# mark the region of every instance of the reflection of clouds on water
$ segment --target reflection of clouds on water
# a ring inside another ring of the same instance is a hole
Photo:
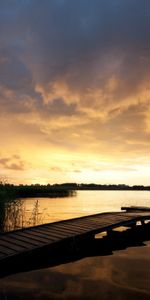
[[[9,296],[8,299],[38,299],[42,300],[48,299],[77,300],[82,299],[111,300],[109,299],[124,300],[131,299],[142,300],[150,298],[150,289],[149,285],[150,271],[150,256],[149,254],[150,242],[147,247],[137,247],[128,249],[124,251],[115,252],[114,256],[88,258],[75,262],[62,265],[52,268],[10,276],[5,279],[0,279],[0,293],[5,292],[5,294]]]
[[[124,286],[132,289],[138,291],[145,291],[150,294],[150,284],[149,286],[150,278],[150,243],[148,243],[146,247],[132,248],[128,249],[128,251],[118,252],[120,253],[115,253],[113,260],[114,261],[113,270],[113,282],[120,286]],[[122,272],[118,272],[119,268],[123,271]]]

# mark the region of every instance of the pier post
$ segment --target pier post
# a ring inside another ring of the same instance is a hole
[[[132,223],[131,224],[131,229],[135,229],[136,227],[136,222]]]
[[[141,224],[142,226],[146,224],[145,223],[144,220],[141,220]]]
[[[110,236],[111,235],[113,230],[112,229],[108,229],[107,232],[107,236]]]

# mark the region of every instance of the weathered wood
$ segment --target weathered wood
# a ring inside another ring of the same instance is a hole
[[[17,241],[21,241],[26,242],[26,243],[34,246],[38,246],[39,244],[39,240],[38,242],[32,239],[32,241],[28,236],[28,238],[21,235],[22,236],[20,236],[16,234],[11,236],[11,237]]]
[[[47,232],[51,233],[51,232],[60,236],[60,235],[65,236],[69,234],[69,236],[73,234],[75,234],[80,233],[76,231],[78,230],[74,231],[73,232],[70,228],[68,229],[67,229],[63,227],[61,229],[60,225],[59,227],[54,226],[56,227],[54,227],[51,229],[47,228],[47,230],[46,228]]]
[[[82,227],[77,227],[73,225],[67,224],[69,225],[65,224],[67,225],[62,224],[62,226],[58,225],[55,225],[54,228],[57,229],[58,227],[58,230],[61,230],[62,227],[62,231],[63,230],[67,232],[71,232],[73,234],[78,234],[82,233],[85,229],[81,228]]]
[[[61,231],[58,233],[54,230],[48,232],[48,231],[43,228],[44,229],[39,229],[34,231],[34,233],[39,234],[41,234],[41,236],[49,240],[51,237],[57,238],[60,239],[60,235],[62,237],[66,237],[67,233],[62,232],[64,233],[61,232]]]
[[[105,231],[109,232],[115,228],[121,226],[134,226],[138,220],[144,225],[144,220],[150,220],[150,212],[146,211],[145,210],[141,212],[141,208],[140,211],[119,212],[105,213],[88,216],[62,221],[41,225],[12,232],[3,234],[0,235],[0,264],[6,259],[12,259],[16,257],[21,254],[23,255],[27,252],[32,252],[36,249],[42,248],[46,246],[52,247],[57,244],[58,248],[62,241],[67,247],[69,242],[74,243],[76,239],[82,240],[82,237],[86,237],[93,236],[98,233]]]
[[[48,243],[51,239],[45,235],[40,233],[41,232],[37,232],[32,229],[30,230],[32,231],[27,231],[27,234],[30,235],[31,239],[32,237],[35,238],[33,237],[38,238],[40,239],[38,240],[44,241],[42,242]]]
[[[24,237],[25,237],[29,239],[29,241],[33,241],[38,243],[39,247],[41,243],[41,245],[45,244],[45,238],[44,241],[41,237],[37,236],[34,236],[30,233],[26,232],[28,233],[24,232],[22,232],[18,233],[17,231],[16,236],[20,235],[18,236],[21,237],[19,236]]]
[[[9,249],[11,249],[17,252],[20,251],[24,250],[26,248],[23,246],[17,245],[13,243],[13,244],[8,241],[5,241],[1,239],[0,242],[0,247],[1,245]]]
[[[31,245],[32,244],[25,242],[21,240],[21,241],[17,239],[13,239],[15,238],[12,236],[6,236],[8,237],[3,237],[1,240],[1,242],[7,242],[8,243],[9,242],[11,246],[13,244],[23,248],[29,249],[28,248],[30,249]]]

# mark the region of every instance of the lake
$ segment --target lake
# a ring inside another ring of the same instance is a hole
[[[54,267],[9,276],[0,280],[0,300],[25,300],[29,299],[36,300],[97,300],[108,300],[112,299],[119,300],[145,300],[150,299],[150,242],[144,247],[128,248],[128,249],[115,252],[110,256],[101,256],[89,257],[73,262],[71,262]]]
[[[10,205],[5,209],[5,217],[3,213],[3,223],[2,230],[7,231],[13,230],[18,228],[27,227],[57,221],[63,220],[76,217],[110,211],[120,211],[122,206],[129,206],[133,205],[146,206],[150,206],[150,191],[77,191],[76,195],[71,197],[51,198],[30,198],[22,199],[18,200]]]
[[[120,211],[122,206],[140,205],[145,206],[150,206],[150,191],[77,191],[77,195],[72,197],[56,198],[38,198],[40,199],[32,198],[22,199],[14,205],[13,205],[9,211],[6,222],[7,223],[5,227],[7,231],[15,228],[13,222],[15,222],[15,227],[29,226],[62,220],[87,215],[110,211]]]
[[[150,206],[150,191],[77,191],[77,195],[72,197],[60,198],[38,198],[39,209],[38,211],[41,216],[41,220],[43,223],[50,222],[82,216],[101,212],[114,211],[120,211],[122,206],[139,205],[146,206]],[[27,200],[23,200],[26,211],[30,212],[33,210],[36,199],[30,198],[25,199]]]
[[[74,258],[70,258],[68,262],[60,262],[53,267],[49,267],[48,261],[43,269],[32,270],[0,279],[0,299],[15,299],[35,299],[44,300],[42,299],[75,300],[86,299],[91,300],[100,299],[104,300],[115,299],[134,299],[139,300],[150,299],[150,239],[143,243],[139,240],[139,245],[130,245],[121,249],[117,248],[110,253],[101,255],[98,246],[86,253],[81,257],[75,256]],[[121,206],[139,205],[146,206],[150,206],[150,192],[144,191],[78,191],[76,197],[64,198],[49,198],[51,199],[42,198],[38,199],[38,204],[35,208],[37,199],[28,199],[22,200],[23,210],[26,216],[26,220],[30,218],[36,207],[38,216],[37,220],[39,223],[50,222],[96,213],[110,211],[120,211]]]

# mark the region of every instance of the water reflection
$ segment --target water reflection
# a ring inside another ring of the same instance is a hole
[[[115,299],[150,299],[150,287],[149,283],[150,273],[150,257],[149,253],[150,247],[150,243],[148,242],[146,247],[139,247],[145,245],[144,242],[150,240],[150,225],[146,224],[145,227],[139,227],[133,230],[129,229],[124,232],[115,232],[110,236],[105,237],[102,239],[97,239],[83,244],[76,248],[66,252],[63,248],[56,253],[51,253],[48,251],[43,256],[41,252],[35,257],[30,257],[30,261],[26,266],[27,260],[17,271],[28,271],[28,273],[17,274],[0,280],[0,299],[77,299],[109,299],[112,297]]]

